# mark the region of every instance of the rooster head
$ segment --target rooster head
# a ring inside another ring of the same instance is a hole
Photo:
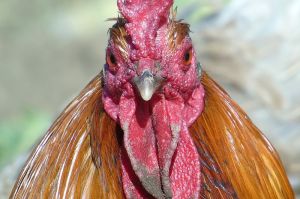
[[[175,10],[169,15],[174,0],[118,0],[118,7],[122,16],[118,18],[116,23],[110,30],[110,37],[106,51],[106,63],[104,67],[104,91],[102,99],[106,112],[119,123],[124,133],[123,146],[121,150],[122,168],[122,181],[125,194],[127,198],[146,198],[150,196],[157,198],[197,198],[200,187],[200,165],[199,156],[187,129],[202,112],[204,104],[204,90],[200,82],[201,67],[196,58],[195,53],[189,33],[189,25],[180,21],[175,21]]]

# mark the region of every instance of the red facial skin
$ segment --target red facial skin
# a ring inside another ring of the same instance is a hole
[[[122,178],[124,191],[126,198],[149,198],[149,194],[157,198],[198,198],[200,187],[200,165],[199,156],[187,129],[202,112],[204,104],[204,89],[200,83],[196,59],[191,40],[188,35],[175,49],[170,49],[168,41],[168,26],[165,20],[158,20],[155,31],[152,36],[147,35],[143,26],[130,21],[126,26],[128,34],[132,36],[132,43],[128,43],[127,58],[123,57],[118,46],[110,39],[107,51],[108,55],[113,54],[115,58],[115,64],[110,63],[105,65],[104,91],[103,100],[105,110],[113,119],[119,123],[124,132],[124,145],[121,152],[122,166]],[[138,91],[133,82],[133,78],[140,75],[145,70],[151,71],[153,75],[163,78],[162,84],[149,101],[144,101],[140,96]],[[149,22],[149,15],[139,18],[141,24]],[[190,51],[192,56],[190,61],[186,63],[185,56]],[[166,19],[165,15],[169,12],[163,9],[162,19]]]

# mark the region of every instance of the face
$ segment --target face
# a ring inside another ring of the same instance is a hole
[[[119,124],[123,131],[123,142],[121,147],[122,173],[122,178],[125,195],[129,198],[140,198],[132,197],[146,192],[157,198],[177,196],[182,199],[181,193],[187,194],[188,198],[195,198],[198,192],[200,180],[198,154],[188,133],[188,128],[202,112],[204,105],[203,99],[204,91],[199,78],[201,71],[200,64],[197,64],[195,53],[189,33],[189,25],[168,18],[172,1],[124,1],[118,0],[118,6],[125,19],[118,19],[116,24],[110,30],[110,37],[106,51],[106,63],[104,69],[104,86],[102,100],[105,111]],[[139,178],[138,182],[132,180],[135,174]],[[180,186],[186,183],[190,186]]]
[[[154,50],[139,50],[130,36],[126,34],[125,25],[119,21],[110,31],[111,36],[106,51],[106,63],[104,68],[105,80],[105,86],[107,94],[111,94],[112,99],[116,104],[122,95],[129,95],[145,101],[150,101],[156,95],[162,95],[166,98],[181,97],[185,100],[189,98],[194,88],[199,85],[199,78],[201,71],[200,65],[197,62],[195,53],[189,33],[189,28],[186,24],[175,22],[162,26],[157,32],[157,36],[153,41],[154,45],[151,45]]]

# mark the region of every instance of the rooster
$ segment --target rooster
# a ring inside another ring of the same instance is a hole
[[[174,0],[126,0],[118,0],[118,5],[121,15],[109,32],[110,36],[106,50],[106,63],[102,72],[93,79],[67,107],[50,128],[27,161],[11,193],[10,198],[140,198],[172,198],[176,199],[203,198],[295,198],[281,162],[275,149],[241,109],[203,70],[197,59],[189,33],[189,25],[175,19],[176,11],[171,8]]]

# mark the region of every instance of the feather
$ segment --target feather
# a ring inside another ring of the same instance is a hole
[[[205,106],[204,111],[194,124],[190,127],[190,131],[195,143],[200,150],[205,152],[200,153],[202,160],[206,161],[207,169],[203,169],[204,183],[209,191],[205,191],[202,196],[205,198],[214,198],[219,195],[235,197],[230,187],[235,191],[238,198],[294,198],[294,194],[292,190],[281,162],[277,153],[270,143],[235,102],[231,99],[227,93],[223,90],[205,73],[204,73],[201,81],[205,88],[206,93]],[[203,154],[207,154],[213,158],[204,158]],[[214,179],[220,179],[215,182],[210,182]],[[217,170],[212,168],[218,168]],[[207,161],[213,159],[212,161]]]
[[[54,123],[33,152],[20,175],[11,194],[10,198],[124,198],[121,181],[119,153],[122,141],[122,133],[119,126],[104,112],[101,99],[102,89],[102,74],[91,81],[87,87],[73,100]],[[201,79],[206,91],[205,110],[190,128],[190,132],[200,155],[202,177],[201,198],[294,198],[294,194],[291,188],[280,160],[275,150],[268,141],[252,123],[245,113],[238,106],[205,72]]]
[[[102,88],[101,81],[103,76],[100,74],[90,82],[86,88],[72,101],[54,123],[33,152],[27,162],[16,183],[9,198],[109,198],[123,198],[123,193],[120,181],[120,164],[118,160],[119,152],[117,140],[116,127],[114,123],[105,113],[102,108],[102,99],[101,101]]]

